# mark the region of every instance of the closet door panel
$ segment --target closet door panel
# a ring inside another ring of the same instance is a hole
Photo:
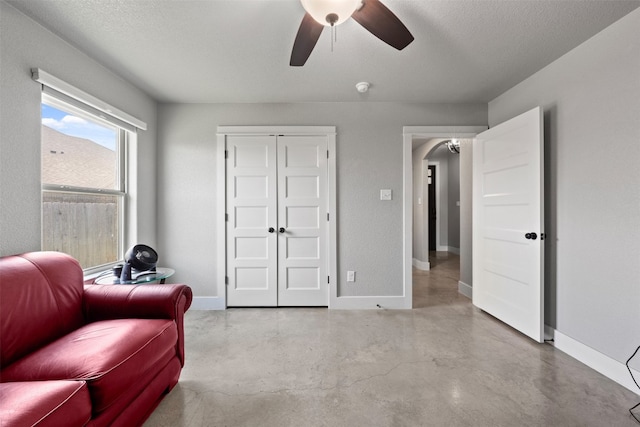
[[[227,306],[277,306],[277,236],[275,229],[277,222],[277,171],[276,138],[272,136],[234,136],[227,136],[227,210],[228,214],[227,229]]]
[[[278,137],[278,223],[280,228],[278,239],[279,255],[278,266],[278,306],[328,306],[328,291],[326,258],[327,246],[327,136],[300,136],[286,135]]]

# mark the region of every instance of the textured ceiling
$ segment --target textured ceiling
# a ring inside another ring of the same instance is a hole
[[[208,103],[231,102],[348,102],[355,101],[451,103],[487,102],[564,54],[639,6],[640,0],[445,0],[441,1],[381,0],[406,24],[416,40],[402,51],[397,51],[374,37],[351,19],[337,28],[337,40],[332,53],[329,32],[325,30],[305,66],[293,68],[288,65],[292,46],[304,10],[297,0],[7,0],[14,6],[161,102]],[[354,85],[360,81],[372,82],[368,94],[357,93]]]

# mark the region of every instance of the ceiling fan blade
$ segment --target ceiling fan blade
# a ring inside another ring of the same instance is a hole
[[[364,0],[361,8],[353,13],[352,18],[374,35],[391,46],[399,50],[403,49],[415,39],[404,24],[398,19],[396,15],[392,12],[378,0]]]
[[[302,21],[295,39],[290,60],[290,66],[303,66],[313,50],[319,38],[324,26],[312,18],[310,14],[306,13]]]

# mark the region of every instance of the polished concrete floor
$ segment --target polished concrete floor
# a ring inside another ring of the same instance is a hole
[[[268,309],[232,309],[212,312],[188,311],[186,318],[186,364],[179,383],[162,402],[146,423],[145,427],[168,426],[509,426],[638,426],[627,411],[640,399],[636,395],[547,344],[538,344],[474,308],[469,299],[457,293],[458,256],[438,252],[429,272],[414,271],[414,310],[338,311],[309,308]]]

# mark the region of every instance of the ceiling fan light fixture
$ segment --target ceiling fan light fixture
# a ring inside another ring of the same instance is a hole
[[[319,23],[325,26],[334,26],[342,23],[351,17],[351,16],[361,4],[363,0],[301,0],[303,8]]]

